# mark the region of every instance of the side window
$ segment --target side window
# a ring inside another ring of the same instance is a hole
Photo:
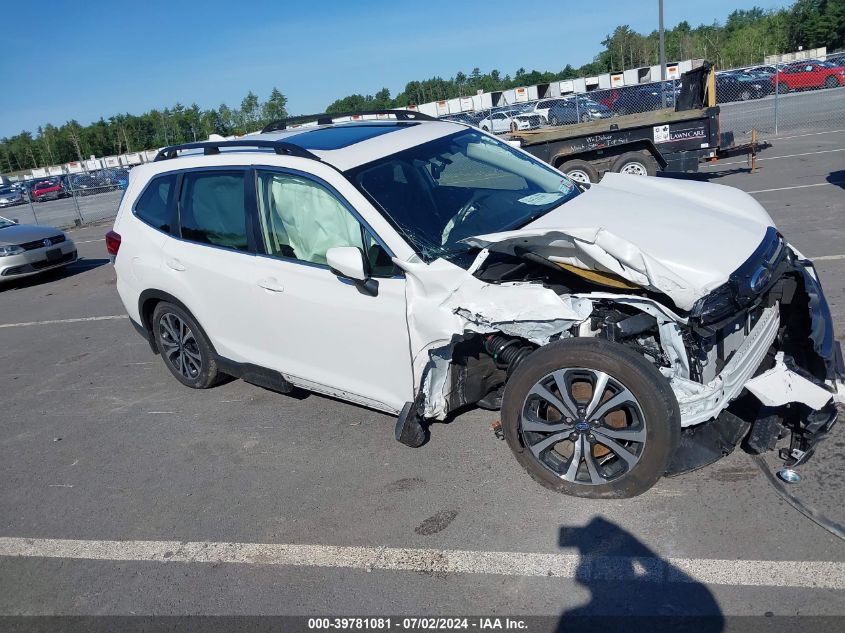
[[[352,246],[360,249],[369,263],[370,273],[374,276],[394,276],[395,268],[388,254],[374,238],[330,191],[318,183],[307,178],[293,174],[273,172],[258,172],[258,201],[261,230],[266,251],[270,255],[283,257],[326,266],[326,253],[331,247]]]
[[[238,171],[232,172],[210,171],[184,174],[180,199],[180,225],[182,238],[190,241],[222,247],[245,251],[249,250],[246,227],[244,177],[243,172]]]
[[[171,229],[171,219],[172,197],[175,190],[176,174],[171,174],[153,178],[135,204],[134,214],[148,225],[165,232],[169,233]]]

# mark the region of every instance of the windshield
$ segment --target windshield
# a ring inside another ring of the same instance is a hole
[[[13,226],[15,223],[8,219],[1,216],[0,217],[0,229],[5,228],[11,226]]]
[[[352,182],[382,209],[384,213],[426,261],[457,256],[470,249],[460,241],[467,237],[520,228],[579,194],[581,190],[561,173],[499,141],[475,130],[466,130],[412,148],[351,170],[347,174]]]

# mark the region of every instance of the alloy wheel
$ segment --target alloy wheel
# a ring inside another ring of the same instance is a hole
[[[162,353],[169,364],[181,375],[189,380],[194,380],[201,374],[203,366],[202,356],[196,339],[193,332],[186,322],[174,313],[166,312],[159,318],[159,339],[163,348]]]
[[[538,462],[556,476],[568,482],[585,485],[600,485],[616,480],[632,470],[640,461],[646,445],[646,420],[638,400],[629,389],[613,376],[598,370],[583,368],[567,368],[552,372],[534,384],[523,402],[519,424],[522,443]]]

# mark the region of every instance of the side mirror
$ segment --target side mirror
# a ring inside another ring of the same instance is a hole
[[[329,248],[326,254],[327,263],[334,273],[347,278],[358,281],[367,281],[367,275],[363,255],[359,248],[350,246]]]

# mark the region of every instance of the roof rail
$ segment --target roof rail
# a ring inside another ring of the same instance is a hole
[[[436,118],[418,111],[401,109],[376,109],[333,113],[322,113],[290,117],[271,122],[262,129],[262,133],[285,130],[291,124],[315,121],[320,125],[331,124],[335,119],[343,117],[355,117],[367,115],[393,115],[398,121],[436,121]]]
[[[203,149],[204,155],[210,155],[219,154],[222,147],[266,148],[273,149],[276,154],[291,156],[316,160],[320,160],[316,155],[296,145],[289,143],[264,139],[238,139],[217,141],[212,140],[169,146],[161,149],[153,161],[158,161],[176,158],[179,151],[194,149]]]

